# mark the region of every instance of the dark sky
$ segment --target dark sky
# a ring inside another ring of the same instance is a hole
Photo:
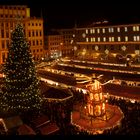
[[[31,8],[31,16],[36,16],[40,17],[41,15],[41,9],[45,20],[45,26],[48,28],[55,28],[60,27],[58,28],[69,27],[74,27],[75,20],[79,25],[85,23],[97,21],[106,19],[110,22],[118,23],[129,22],[135,22],[139,21],[140,23],[140,11],[139,4],[135,3],[136,4],[128,3],[128,2],[124,4],[122,3],[115,3],[114,0],[108,2],[105,0],[103,1],[93,0],[65,0],[66,1],[58,0],[11,0],[0,0],[0,4],[14,4],[29,5],[27,6]]]

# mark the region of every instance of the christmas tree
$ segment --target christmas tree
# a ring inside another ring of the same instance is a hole
[[[9,52],[6,61],[4,65],[3,70],[5,77],[4,86],[4,90],[2,94],[1,101],[0,105],[3,112],[7,112],[8,114],[12,113],[17,115],[24,114],[28,112],[34,112],[39,111],[39,110],[41,106],[41,98],[39,94],[40,93],[39,88],[39,82],[36,75],[35,65],[30,51],[30,46],[26,39],[24,34],[24,30],[21,24],[18,23],[14,31],[12,32],[11,37],[11,43],[9,49],[8,47]]]

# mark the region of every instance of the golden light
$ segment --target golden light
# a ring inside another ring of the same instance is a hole
[[[101,85],[99,81],[95,80],[95,82],[93,83],[91,83],[88,85],[86,87],[89,92],[89,95],[86,107],[85,109],[87,109],[88,114],[92,116],[96,116],[96,117],[104,115],[106,111],[105,108],[106,110],[105,105],[106,101],[104,95],[103,97],[102,89]]]
[[[133,59],[136,55],[137,54],[131,54],[131,55]]]
[[[117,57],[115,56],[118,55],[113,53],[113,55],[112,53],[113,57]]]

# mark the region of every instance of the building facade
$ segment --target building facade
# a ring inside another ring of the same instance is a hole
[[[105,60],[114,60],[119,61],[124,59],[127,60],[140,61],[140,24],[117,25],[106,25],[102,24],[104,25],[97,25],[99,26],[94,25],[93,27],[85,28],[77,28],[76,30],[76,34],[74,47],[75,55],[80,57],[83,58],[87,58]]]
[[[25,28],[26,30],[26,36],[30,44],[31,48],[31,52],[33,56],[35,61],[37,61],[43,58],[44,58],[45,54],[44,49],[44,38],[43,23],[43,19],[33,18],[28,19],[26,21],[27,27]]]
[[[31,46],[31,52],[35,60],[38,60],[44,57],[44,53],[43,49],[44,45],[44,41],[43,24],[43,19],[39,18],[31,18],[30,15],[30,8],[26,7],[28,6],[20,5],[11,5],[7,6],[0,6],[0,64],[4,63],[8,53],[7,47],[8,47],[10,43],[11,33],[12,31],[15,27],[18,21],[22,23],[25,30],[25,35]]]
[[[59,34],[63,36],[63,40],[62,51],[62,55],[63,57],[68,56],[73,56],[74,50],[73,45],[74,47],[75,35],[75,30],[76,32],[75,28],[71,28],[73,29],[62,29],[56,30],[60,33]]]
[[[53,59],[58,58],[62,56],[63,46],[63,41],[64,43],[63,39],[63,35],[48,35],[46,36],[45,37],[45,43],[44,41],[45,48],[44,46],[46,53],[46,57],[49,58],[50,57],[51,58],[55,58]]]

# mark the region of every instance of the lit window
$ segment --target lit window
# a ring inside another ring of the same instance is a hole
[[[93,38],[91,38],[91,43],[93,40]]]
[[[103,37],[103,41],[106,42],[106,37]]]
[[[100,37],[98,37],[98,42],[100,42]]]
[[[114,32],[114,28],[110,28],[108,29],[110,33],[113,32]]]
[[[88,40],[90,39],[86,38],[86,42],[90,41]]]
[[[126,33],[128,31],[127,27],[124,27]]]
[[[97,29],[97,33],[100,33],[100,29]]]
[[[103,27],[102,32],[105,33],[105,29]]]
[[[139,26],[136,26],[136,30],[139,31]]]
[[[93,32],[93,30],[91,28],[90,31],[91,35]]]
[[[134,41],[140,41],[140,36],[135,36],[133,37]]]
[[[111,28],[111,31],[114,32],[114,28]]]
[[[112,38],[110,36],[109,38],[109,42],[111,42]]]
[[[83,32],[82,37],[85,38],[86,36],[85,32],[84,34]]]
[[[95,33],[95,29],[92,29],[92,32]]]
[[[128,36],[125,36],[125,41],[128,41]]]
[[[133,26],[133,31],[139,31],[139,26]]]
[[[134,41],[138,41],[137,40],[136,36],[133,37]]]
[[[118,37],[118,41],[121,41],[121,39],[122,38]]]
[[[137,36],[137,41],[140,41],[140,36]]]
[[[88,29],[86,29],[86,34],[88,34]]]
[[[118,26],[117,31],[118,32],[120,32],[120,28]]]
[[[93,42],[95,42],[95,38],[93,38]]]
[[[136,27],[134,25],[133,27],[133,31],[136,31]]]
[[[114,42],[114,37],[110,38],[112,39],[112,42]]]

